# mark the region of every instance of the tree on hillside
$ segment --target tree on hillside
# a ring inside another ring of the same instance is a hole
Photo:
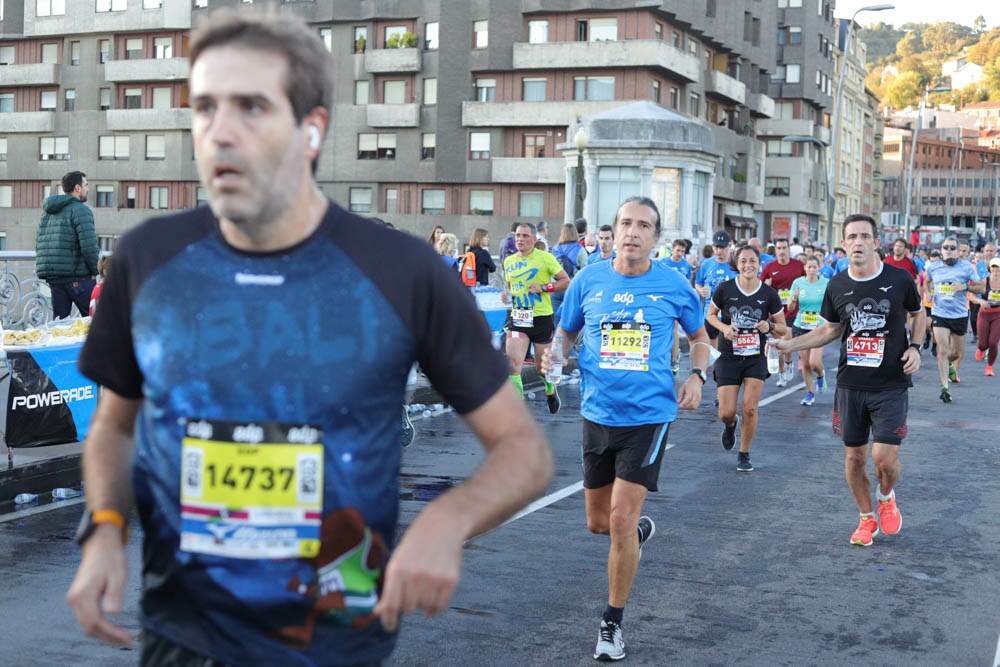
[[[913,55],[924,50],[923,42],[917,32],[911,31],[904,36],[896,45],[896,54],[901,57]]]
[[[894,108],[898,109],[902,109],[918,100],[923,92],[924,86],[919,75],[914,72],[902,72],[888,88],[887,93],[888,99]]]
[[[995,28],[980,36],[979,41],[968,49],[966,54],[968,61],[980,65],[984,65],[1000,55],[1000,28]]]
[[[980,15],[975,18],[974,24],[975,33],[980,34],[986,32],[987,26],[984,16]]]
[[[951,22],[940,22],[928,26],[919,34],[925,48],[943,54],[951,54],[965,44],[972,31],[969,27]]]
[[[985,65],[983,69],[982,77],[980,81],[980,88],[990,91],[990,100],[996,100],[1000,99],[1000,56]]]

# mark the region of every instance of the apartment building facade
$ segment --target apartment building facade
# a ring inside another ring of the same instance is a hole
[[[773,2],[758,0],[641,3],[629,1],[524,0],[520,3],[415,1],[339,2],[332,0],[4,0],[0,24],[0,228],[7,249],[33,249],[41,198],[57,190],[61,174],[76,168],[88,174],[99,236],[107,249],[123,231],[151,216],[205,202],[197,177],[189,128],[187,44],[191,28],[213,12],[227,7],[241,11],[294,13],[313,25],[335,57],[335,110],[316,177],[325,192],[344,206],[365,215],[376,215],[420,235],[440,223],[465,238],[475,227],[487,227],[497,239],[515,219],[570,221],[574,164],[562,152],[571,142],[566,130],[578,120],[636,101],[650,101],[709,127],[718,164],[706,187],[708,200],[693,228],[704,240],[718,227],[749,228],[765,200],[764,145],[755,137],[761,124],[776,115],[776,104],[767,94],[778,46],[766,36],[779,11]],[[593,164],[600,182],[619,180],[622,192],[645,178],[634,166]]]

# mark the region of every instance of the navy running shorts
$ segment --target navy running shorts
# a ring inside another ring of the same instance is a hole
[[[650,491],[657,491],[660,466],[666,446],[670,423],[651,424],[632,426],[607,426],[595,423],[584,418],[582,447],[584,488],[597,489],[612,483],[617,478],[643,485]]]
[[[868,444],[870,434],[875,442],[893,445],[900,445],[907,434],[908,388],[896,388],[871,391],[849,388],[838,385],[835,392],[833,418],[833,433],[840,435],[846,447],[860,447]]]

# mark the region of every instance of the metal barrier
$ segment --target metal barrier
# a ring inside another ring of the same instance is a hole
[[[48,285],[37,276],[35,263],[36,255],[35,251],[0,251],[0,320],[4,329],[27,329],[40,327],[52,320],[52,313]]]

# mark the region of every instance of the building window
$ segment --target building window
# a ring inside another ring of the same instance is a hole
[[[5,65],[14,64],[15,60],[15,50],[13,46],[0,46],[0,65]]]
[[[437,104],[437,78],[425,78],[423,81],[423,90],[422,101],[424,105],[431,106]]]
[[[479,20],[473,22],[473,48],[479,49],[488,47],[488,20]]]
[[[660,81],[654,80],[652,83],[652,101],[656,103],[656,104],[660,104],[661,100],[661,86]]]
[[[547,80],[544,78],[524,78],[522,84],[522,100],[528,102],[539,102],[546,101],[546,92]]]
[[[127,9],[126,4],[126,0],[97,0],[96,5],[96,12],[124,11]]]
[[[785,66],[785,81],[788,83],[799,83],[801,80],[800,76],[801,70],[801,65],[797,64],[789,64]]]
[[[765,180],[765,196],[784,196],[786,197],[790,195],[790,178],[786,177],[767,177]]]
[[[706,17],[715,17],[717,12],[716,0],[706,0]]]
[[[72,41],[70,44],[70,64],[74,66],[80,65],[80,49],[81,49],[79,41]]]
[[[676,110],[679,109],[679,97],[680,93],[679,88],[675,87],[671,87],[669,91],[669,107]]]
[[[354,26],[354,38],[353,47],[356,52],[364,52],[368,35],[366,26]]]
[[[136,198],[137,190],[135,186],[128,186],[126,190],[126,208],[130,209],[134,209],[136,206]]]
[[[473,160],[488,160],[490,157],[490,133],[486,132],[471,132],[469,136],[469,148],[470,152],[469,157]]]
[[[126,56],[126,60],[142,59],[143,55],[143,40],[140,38],[130,38],[125,40]]]
[[[430,22],[425,25],[425,39],[424,48],[427,50],[437,50],[439,47],[439,22]]]
[[[768,139],[766,143],[768,157],[789,157],[793,155],[792,144],[786,141],[778,139]]]
[[[36,16],[40,17],[61,15],[65,15],[65,0],[36,0]]]
[[[43,161],[54,160],[70,160],[68,137],[40,137],[39,142],[39,159]]]
[[[0,113],[11,113],[14,109],[14,93],[0,93]]]
[[[169,209],[168,192],[168,188],[164,186],[151,186],[149,189],[149,208],[154,209]]]
[[[802,28],[799,26],[788,26],[788,44],[801,44],[802,34]]]
[[[523,140],[523,157],[530,158],[542,158],[546,157],[546,135],[542,134],[525,134]]]
[[[167,87],[154,87],[152,90],[152,108],[157,109],[169,109],[171,106],[171,88]]]
[[[350,188],[349,193],[349,210],[353,212],[362,213],[370,213],[372,210],[372,188]]]
[[[576,41],[588,41],[588,29],[589,21],[585,19],[579,19],[576,21],[577,33]]]
[[[0,185],[0,208],[12,208],[12,185]]]
[[[589,25],[589,41],[617,41],[617,18],[595,18],[590,20]]]
[[[693,116],[698,116],[700,112],[700,98],[699,94],[695,93],[689,93],[689,114]]]
[[[110,208],[114,206],[114,186],[108,185],[96,185],[96,206],[99,208]]]
[[[383,82],[383,98],[382,102],[385,104],[402,104],[406,103],[406,82],[399,80],[387,80]]]
[[[165,135],[146,135],[146,149],[145,156],[147,160],[161,160],[165,159]]]
[[[436,152],[436,133],[422,133],[422,144],[421,159],[423,160],[434,159]]]
[[[158,37],[154,39],[154,58],[159,59],[168,59],[173,57],[173,39],[170,37]]]
[[[143,0],[142,9],[160,9],[162,6],[162,0]]]
[[[100,110],[107,110],[111,108],[111,88],[101,88],[99,94]]]
[[[394,160],[396,147],[396,135],[392,133],[360,133],[358,136],[358,160],[373,159],[379,159]]]
[[[496,91],[496,79],[492,78],[488,79],[476,79],[475,84],[475,97],[477,102],[491,102],[495,101]]]
[[[384,211],[387,213],[398,213],[398,188],[385,188],[385,204]]]
[[[574,100],[613,100],[615,89],[615,77],[574,77]]]
[[[547,20],[533,20],[528,22],[528,43],[548,43],[548,30],[549,24]]]
[[[8,146],[8,139],[5,137],[0,137],[0,161],[4,161],[7,160]]]
[[[402,25],[386,26],[383,31],[384,41],[384,48],[390,48],[389,44],[401,45],[403,36],[406,34],[407,30],[406,26]]]
[[[206,188],[198,186],[195,192],[196,206],[200,207],[208,204],[208,196]]]
[[[320,37],[328,51],[328,52],[332,52],[332,28],[327,27],[325,28],[320,28],[318,32]]]
[[[109,135],[99,137],[99,160],[124,160],[129,158],[129,136],[122,136]]]
[[[71,111],[75,110],[75,89],[66,89],[64,97],[64,111]]]
[[[43,111],[55,111],[57,104],[57,91],[42,91],[40,95],[40,109]]]
[[[662,41],[663,37],[663,24],[656,22],[654,29],[654,38],[659,41]]]
[[[474,215],[492,215],[494,207],[494,194],[493,190],[470,190],[469,212]]]
[[[529,191],[521,191],[518,196],[518,215],[524,217],[542,217],[544,200],[543,192]]]
[[[58,44],[52,43],[45,44],[42,44],[41,51],[41,62],[44,64],[58,64]]]
[[[124,109],[138,109],[142,108],[142,88],[126,88],[124,92]]]
[[[640,183],[641,183],[640,171],[639,167],[599,167],[598,172],[598,187],[596,191],[598,211],[596,220],[614,220],[620,203],[627,197],[641,191]]]
[[[422,199],[421,206],[421,213],[427,215],[440,215],[445,213],[445,191],[442,189],[424,189],[421,194]]]
[[[111,50],[111,41],[107,39],[98,40],[99,50],[99,63],[102,64],[110,60]]]
[[[369,94],[369,81],[364,80],[355,81],[354,105],[364,105],[368,104]]]

